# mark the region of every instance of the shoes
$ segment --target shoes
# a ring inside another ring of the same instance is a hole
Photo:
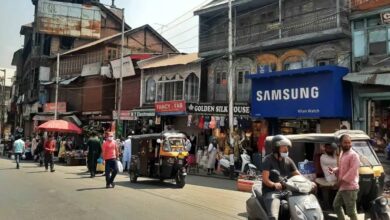
[[[53,169],[49,172],[55,172],[55,170]]]
[[[114,188],[115,187],[115,183],[111,183],[111,188]]]
[[[106,188],[110,188],[110,184],[106,184]]]

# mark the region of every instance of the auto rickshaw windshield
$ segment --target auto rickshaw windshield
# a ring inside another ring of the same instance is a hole
[[[168,138],[164,143],[164,145],[163,150],[168,152],[170,151],[174,151],[172,152],[183,150],[182,148],[184,148],[184,139],[180,138]]]
[[[361,165],[362,166],[376,166],[380,165],[380,164],[372,149],[369,145],[368,141],[352,141],[352,147],[354,151],[358,153],[360,159]]]

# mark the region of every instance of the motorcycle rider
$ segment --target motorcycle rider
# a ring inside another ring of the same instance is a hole
[[[279,171],[281,178],[294,176],[300,174],[294,162],[288,155],[289,149],[292,145],[291,141],[282,135],[277,135],[272,138],[272,153],[265,157],[263,164],[262,179],[263,184],[262,191],[263,196],[265,205],[268,215],[269,219],[273,220],[277,220],[279,216],[280,203],[281,199],[281,193],[282,187],[281,183],[273,178],[270,178],[270,171],[275,170]]]

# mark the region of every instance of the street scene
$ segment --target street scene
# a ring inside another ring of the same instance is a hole
[[[356,219],[390,220],[390,0],[172,0],[167,1],[101,0],[32,0],[28,1],[7,1],[0,10],[3,17],[0,22],[5,31],[0,38],[0,219],[208,219],[291,220]]]

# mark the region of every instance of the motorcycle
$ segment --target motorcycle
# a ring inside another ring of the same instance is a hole
[[[232,180],[234,177],[238,176],[239,173],[243,173],[249,176],[256,176],[257,171],[257,167],[253,164],[251,163],[251,159],[246,150],[242,148],[242,154],[240,155],[240,159],[239,164],[241,164],[240,169],[241,170],[236,170],[234,164],[234,156],[232,153],[231,155],[222,157],[219,161],[221,170],[225,176],[229,176]]]
[[[300,175],[296,175],[288,179],[283,179],[280,181],[284,189],[281,193],[281,199],[279,215],[279,219],[306,220],[323,220],[324,218],[322,210],[316,197],[311,193],[315,187],[311,181]],[[262,189],[262,184],[255,184],[252,188],[252,194],[246,203],[246,207],[248,215],[248,219],[253,220],[268,219],[268,214],[263,200]],[[270,171],[275,173],[276,171]]]

